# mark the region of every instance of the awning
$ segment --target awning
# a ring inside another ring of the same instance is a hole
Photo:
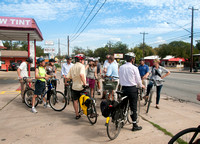
[[[2,46],[0,46],[0,50],[3,49],[8,49],[6,47]]]
[[[11,50],[1,50],[1,55],[2,59],[4,57],[22,57],[27,58],[28,56],[28,52],[27,51],[23,51]]]
[[[180,61],[185,62],[185,59],[183,58],[172,58],[167,61],[175,62],[179,62]]]
[[[34,41],[34,40],[38,41],[42,41],[43,39],[42,33],[41,32],[34,19],[30,18],[26,18],[12,17],[6,17],[0,16],[0,40],[10,40],[23,41],[27,41],[27,35],[29,32],[30,36],[30,41]]]

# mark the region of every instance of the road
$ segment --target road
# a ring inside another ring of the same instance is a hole
[[[165,81],[163,88],[162,93],[172,97],[177,98],[183,100],[192,102],[200,104],[197,102],[196,97],[197,93],[200,93],[200,76],[199,74],[195,74],[177,73],[171,73],[171,75],[166,78]]]

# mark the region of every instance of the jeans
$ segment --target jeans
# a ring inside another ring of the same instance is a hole
[[[57,81],[56,80],[52,80],[51,83],[52,85],[55,89],[56,90],[57,85]],[[49,101],[50,100],[51,92],[52,91],[48,91],[47,94],[47,101]],[[49,86],[49,81],[48,84]]]
[[[122,86],[122,91],[123,91],[125,96],[128,96],[128,99],[131,112],[131,118],[134,123],[136,122],[137,118],[137,109],[138,93],[137,88],[135,86],[125,87],[127,86]]]
[[[160,98],[161,88],[162,90],[163,85],[159,85],[161,86],[156,86],[157,90],[156,104],[159,104]],[[147,94],[145,95],[149,96],[149,94],[153,86],[153,84],[154,83],[150,82],[147,87]]]

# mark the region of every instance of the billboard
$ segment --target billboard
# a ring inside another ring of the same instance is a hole
[[[123,59],[123,53],[115,53],[114,56],[115,59]]]
[[[45,45],[54,45],[54,41],[50,40],[46,40],[45,43]]]

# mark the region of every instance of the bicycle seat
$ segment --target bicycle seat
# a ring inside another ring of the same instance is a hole
[[[124,92],[122,91],[116,91],[116,93],[120,95],[124,95]]]

